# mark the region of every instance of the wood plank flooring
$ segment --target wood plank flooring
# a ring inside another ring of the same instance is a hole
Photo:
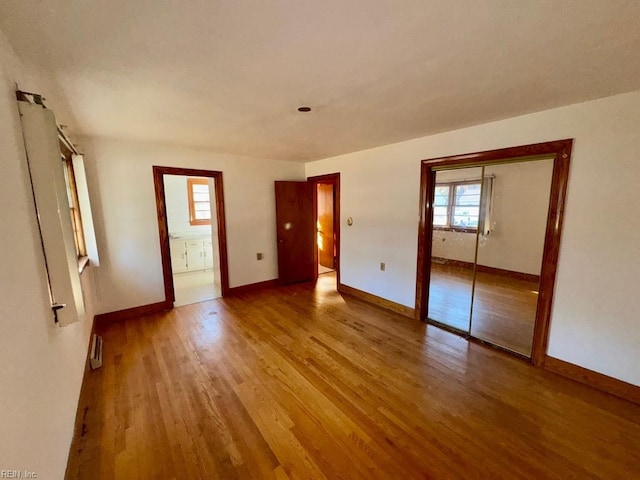
[[[538,283],[499,274],[479,271],[476,275],[476,287],[473,296],[473,311],[471,325],[471,335],[509,349],[527,356],[531,356],[538,295]],[[449,326],[468,332],[470,323],[470,310],[472,299],[473,269],[452,265],[442,265],[434,262],[432,265],[428,317]]]
[[[432,327],[337,294],[334,277],[324,275],[316,286],[307,284],[268,290],[181,307],[167,313],[109,325],[104,330],[104,367],[86,376],[80,403],[81,429],[71,449],[67,479],[372,479],[489,479],[640,479],[640,407],[537,368],[515,358]]]

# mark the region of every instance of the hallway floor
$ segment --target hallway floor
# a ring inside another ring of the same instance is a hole
[[[181,306],[215,299],[221,297],[221,291],[219,269],[209,269],[200,271],[180,273],[173,275],[175,298],[174,306]]]

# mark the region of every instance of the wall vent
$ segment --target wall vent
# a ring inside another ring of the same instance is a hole
[[[90,357],[90,366],[92,370],[99,369],[102,365],[102,350],[103,344],[102,337],[96,334],[94,334],[92,338],[91,352]]]

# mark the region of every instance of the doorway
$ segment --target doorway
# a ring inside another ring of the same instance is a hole
[[[551,309],[568,174],[572,139],[422,161],[421,193],[416,302],[416,314],[418,318],[473,340],[481,341],[527,359],[537,365],[542,363],[546,354]]]
[[[308,182],[312,183],[315,234],[314,251],[314,263],[316,270],[315,277],[322,275],[333,275],[336,279],[336,285],[339,285],[339,253],[340,231],[340,173],[334,173],[320,176],[309,177]]]
[[[213,299],[228,293],[228,273],[222,172],[180,168],[154,166],[153,170],[165,295],[165,302],[178,306]]]
[[[323,279],[332,279],[336,290],[340,280],[340,173],[310,177],[305,181],[275,181],[274,187],[275,192],[277,249],[278,257],[278,284],[284,285],[318,279],[318,275],[324,275]]]
[[[220,266],[220,257],[218,251],[217,218],[215,204],[215,178],[197,177],[181,175],[164,175],[165,199],[173,281],[175,297],[174,306],[181,306],[221,297]]]

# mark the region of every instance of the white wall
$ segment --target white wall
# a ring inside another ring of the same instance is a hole
[[[167,223],[170,234],[182,236],[187,235],[210,235],[212,230],[210,225],[191,225],[190,222],[188,198],[187,185],[187,176],[175,175],[164,175],[165,196],[167,213]],[[210,196],[213,204],[215,197],[212,190]]]
[[[152,171],[152,165],[205,169],[223,172],[230,287],[238,286],[277,278],[274,180],[299,180],[304,178],[304,164],[247,158],[188,148],[109,139],[84,137],[80,139],[89,176],[96,183],[92,186],[98,197],[92,203],[98,241],[101,248],[101,265],[99,271],[99,312],[108,312],[163,301],[164,291]],[[262,261],[255,260],[258,252],[265,253]]]
[[[492,231],[490,235],[479,235],[478,264],[518,272],[539,275],[541,267],[553,165],[553,161],[549,159],[530,162],[522,162],[489,166],[485,168],[485,176],[494,175],[494,189],[492,215]],[[433,239],[433,256],[469,262],[474,262],[476,233],[434,230]],[[478,168],[437,171],[436,182],[446,182],[479,179],[483,172]]]
[[[637,200],[640,180],[640,91],[431,136],[306,164],[307,176],[341,171],[341,281],[348,285],[408,306],[414,307],[420,167],[420,160],[424,159],[567,138],[575,138],[557,280],[548,353],[552,356],[640,386],[640,337],[638,279],[640,268],[640,224],[636,220],[640,212]],[[379,272],[380,261],[386,261],[386,272]],[[354,225],[348,228],[344,219],[353,217]]]
[[[27,171],[19,116],[15,95],[15,82],[22,89],[41,93],[49,98],[47,86],[34,78],[15,55],[0,31],[0,156],[2,168],[0,195],[0,266],[0,427],[0,469],[34,470],[40,478],[63,478],[72,435],[78,399],[83,376],[89,336],[94,308],[93,291],[93,269],[86,269],[82,276],[86,307],[86,317],[64,329],[54,325],[49,304],[43,258]]]

